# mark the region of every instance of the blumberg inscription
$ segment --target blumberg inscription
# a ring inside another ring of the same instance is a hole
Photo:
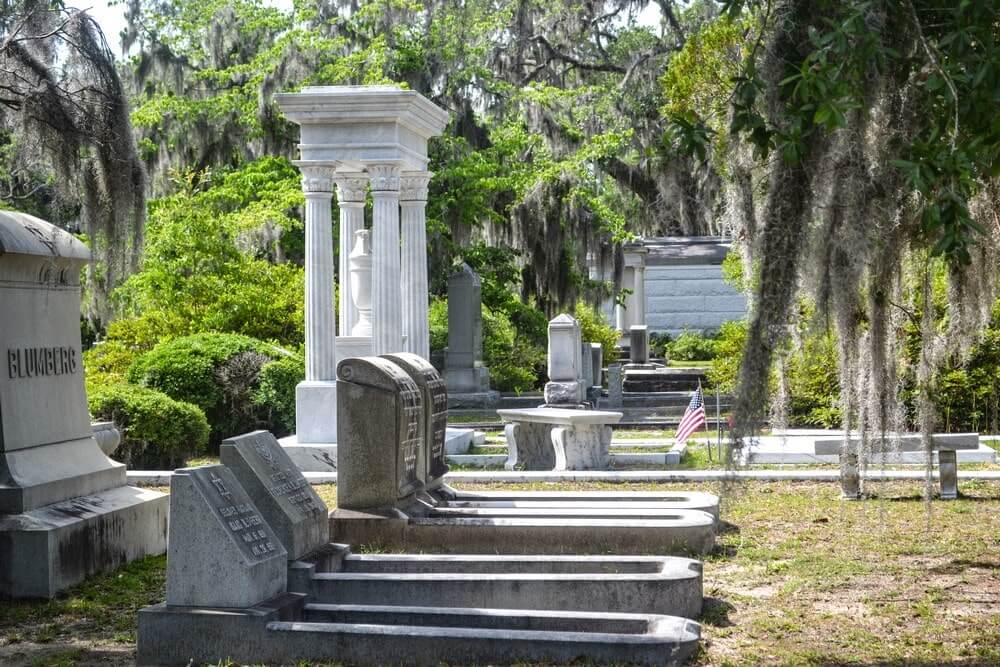
[[[237,544],[242,544],[244,553],[258,560],[265,558],[276,551],[276,547],[263,528],[264,522],[252,503],[233,503],[233,496],[222,479],[214,472],[210,472],[210,488],[215,492],[207,494],[214,501],[212,505],[217,511],[230,531],[237,539]],[[194,476],[196,480],[202,481],[202,476]]]
[[[8,378],[15,379],[48,376],[56,376],[76,373],[79,367],[77,350],[72,347],[36,347],[26,348],[7,349],[7,356]]]

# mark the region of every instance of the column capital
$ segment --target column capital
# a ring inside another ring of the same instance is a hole
[[[369,178],[364,172],[353,172],[351,173],[339,173],[335,175],[334,179],[337,189],[338,203],[342,205],[353,203],[364,204]]]
[[[388,163],[366,165],[366,168],[370,179],[371,187],[373,192],[398,192],[400,188],[400,168],[398,164]]]
[[[401,174],[400,198],[401,202],[426,202],[428,194],[428,184],[433,175],[432,172],[424,171],[408,171]]]
[[[292,162],[299,168],[302,175],[302,189],[305,194],[324,194],[328,193],[332,195],[334,186],[333,181],[336,167],[335,163],[330,162],[306,160]]]

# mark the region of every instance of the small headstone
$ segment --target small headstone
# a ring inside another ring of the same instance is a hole
[[[544,389],[545,405],[577,406],[583,401],[584,391],[580,377],[582,344],[580,326],[577,320],[568,314],[562,314],[550,321],[548,329],[548,372],[549,380]]]
[[[329,542],[329,523],[327,507],[272,434],[267,431],[257,431],[222,441],[220,449],[221,462],[230,469],[273,530],[287,552],[289,561],[298,559]]]
[[[287,554],[280,541],[231,471],[222,465],[176,470],[171,479],[169,541],[167,568],[166,599],[167,605],[209,607],[248,608],[286,591],[287,577]]]
[[[580,368],[581,380],[585,389],[594,385],[593,359],[591,351],[591,346],[590,342],[582,342],[581,347],[581,364]]]
[[[603,386],[603,346],[599,343],[590,343],[593,375],[593,386],[599,387]]]
[[[338,442],[342,443],[338,452],[338,509],[392,512],[422,489],[421,477],[418,473],[418,461],[425,437],[424,412],[421,390],[406,372],[392,361],[379,357],[358,357],[342,360],[338,366]]]
[[[630,362],[633,364],[640,364],[644,365],[649,363],[649,334],[647,325],[635,325],[630,328]]]
[[[421,472],[426,491],[440,485],[449,468],[445,462],[445,446],[448,412],[448,398],[445,383],[441,376],[429,362],[418,355],[411,353],[397,353],[382,356],[391,361],[407,372],[421,390],[424,413],[425,434],[423,442],[423,454],[424,464]]]
[[[450,394],[473,394],[489,392],[489,372],[482,362],[483,336],[481,286],[480,278],[467,264],[463,264],[457,272],[450,276],[448,283],[448,346],[445,365],[445,378]]]
[[[608,366],[608,402],[610,407],[623,407],[623,369],[621,363],[613,363]]]

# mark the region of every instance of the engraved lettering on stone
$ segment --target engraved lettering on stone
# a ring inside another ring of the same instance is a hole
[[[76,348],[68,347],[39,347],[35,348],[16,348],[7,350],[7,357],[8,379],[17,379],[52,376],[56,376],[75,373],[78,368]]]

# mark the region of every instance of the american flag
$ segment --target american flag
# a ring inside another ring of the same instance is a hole
[[[694,394],[686,410],[678,427],[675,439],[676,444],[684,444],[690,435],[701,427],[706,425],[706,421],[702,389],[700,385]]]

